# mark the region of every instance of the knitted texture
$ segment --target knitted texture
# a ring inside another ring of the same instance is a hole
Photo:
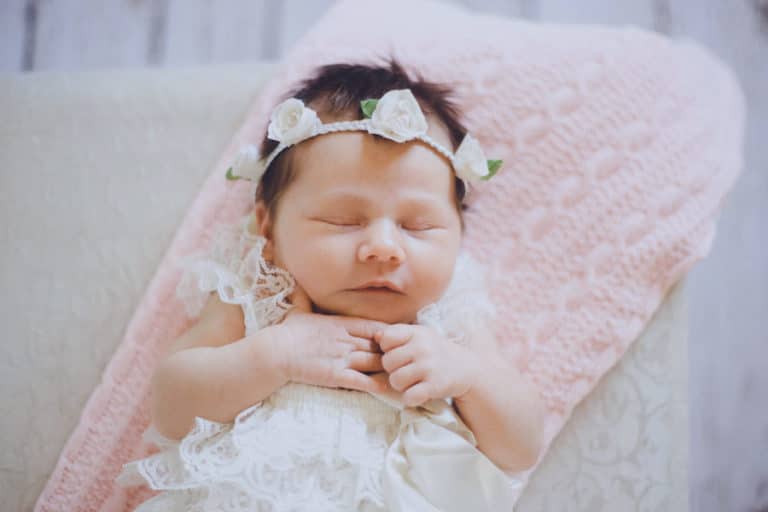
[[[113,482],[123,463],[151,453],[140,437],[149,422],[148,383],[163,342],[174,338],[190,324],[173,293],[179,279],[178,260],[206,243],[215,222],[234,222],[251,207],[253,184],[225,181],[224,174],[242,144],[261,141],[271,110],[285,93],[316,66],[333,62],[370,62],[381,56],[394,55],[411,71],[454,86],[469,131],[480,140],[487,154],[504,160],[504,169],[485,186],[478,187],[467,215],[466,250],[492,271],[492,295],[501,319],[494,329],[506,355],[536,384],[547,404],[546,439],[548,447],[576,406],[625,352],[660,304],[669,288],[709,251],[715,232],[715,218],[742,167],[744,96],[731,71],[700,46],[635,28],[545,24],[471,14],[440,2],[341,0],[298,42],[250,110],[244,124],[218,162],[179,229],[102,380],[91,397],[35,509],[44,511],[129,510],[152,494],[146,489],[123,490]]]

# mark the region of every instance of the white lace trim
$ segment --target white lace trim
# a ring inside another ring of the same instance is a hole
[[[295,286],[295,281],[289,272],[267,262],[261,254],[267,239],[250,232],[249,226],[253,216],[249,214],[233,225],[219,225],[208,250],[188,255],[180,263],[184,273],[176,288],[176,296],[184,305],[188,316],[194,318],[199,315],[208,298],[210,292],[216,291],[223,302],[239,305],[243,308],[246,334],[280,321],[292,306],[287,300]]]
[[[159,436],[165,448],[155,455],[125,464],[117,482],[125,487],[145,482],[154,490],[164,490],[176,495],[175,501],[163,501],[163,506],[195,502],[205,503],[204,510],[260,511],[265,510],[345,510],[349,507],[384,507],[381,475],[387,449],[399,431],[399,412],[369,394],[351,390],[325,388],[290,382],[279,389],[268,398],[242,411],[232,423],[220,423],[197,417],[193,429],[179,443]],[[308,508],[293,508],[302,504]]]
[[[427,325],[443,333],[449,340],[462,345],[467,345],[472,333],[477,331],[479,325],[492,323],[498,311],[487,294],[487,279],[479,263],[468,252],[462,251],[458,255],[451,281],[443,296],[435,303],[427,305],[417,313],[417,323],[421,325]]]

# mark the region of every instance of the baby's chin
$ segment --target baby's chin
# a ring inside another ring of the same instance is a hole
[[[403,323],[410,324],[414,323],[416,319],[416,312],[409,312],[395,311],[391,308],[384,308],[371,306],[367,308],[365,307],[325,307],[312,303],[312,311],[319,314],[348,316],[383,322],[389,324]]]

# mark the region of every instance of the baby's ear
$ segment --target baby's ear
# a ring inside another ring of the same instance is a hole
[[[254,218],[249,228],[252,233],[268,239],[264,249],[264,257],[267,259],[271,259],[272,255],[272,247],[273,243],[271,231],[271,221],[268,210],[263,202],[259,200],[254,209]]]
[[[263,202],[260,201],[256,203],[254,210],[254,218],[250,227],[251,232],[270,239],[270,223],[271,221],[268,210]]]

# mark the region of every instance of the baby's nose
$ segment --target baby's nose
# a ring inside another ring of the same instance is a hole
[[[396,226],[389,222],[382,222],[369,224],[366,238],[359,248],[359,257],[361,261],[399,262],[400,264],[405,258],[405,253],[400,240],[400,234]]]

